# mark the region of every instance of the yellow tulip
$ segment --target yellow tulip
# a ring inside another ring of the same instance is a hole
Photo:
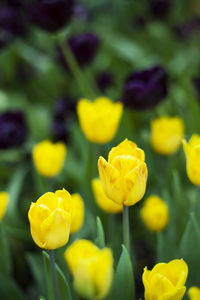
[[[51,250],[61,247],[67,243],[69,238],[70,231],[71,221],[72,200],[70,195],[64,188],[63,190],[59,190],[54,193],[50,192],[46,193],[38,199],[36,203],[32,203],[28,213],[29,220],[31,229],[31,234],[34,241],[39,247]]]
[[[109,98],[99,97],[92,102],[86,99],[82,99],[78,102],[77,109],[78,116],[81,128],[84,133],[86,137],[90,142],[103,144],[111,141],[114,137],[118,128],[119,123],[122,115],[123,106],[120,102],[116,103],[112,102]]]
[[[9,197],[8,193],[4,192],[0,192],[0,221],[1,221],[6,211],[6,210],[8,203]]]
[[[169,215],[168,211],[168,207],[164,201],[159,197],[155,195],[150,195],[145,201],[141,210],[141,216],[143,221],[147,227],[149,229],[153,231],[159,231],[163,230],[166,226],[168,222]]]
[[[91,241],[87,240],[77,240],[68,247],[64,253],[65,259],[74,278],[74,282],[75,288],[80,295],[86,298],[91,299],[103,299],[109,292],[113,277],[113,258],[112,251],[108,248],[100,249],[94,245]]]
[[[71,195],[72,199],[72,208],[71,223],[71,227],[70,232],[73,233],[74,233],[80,230],[83,224],[84,220],[84,203],[82,197],[77,193]]]
[[[184,133],[184,124],[181,118],[177,117],[173,117],[163,116],[152,121],[151,126],[151,143],[154,150],[160,154],[165,155],[169,155],[174,153],[179,149]]]
[[[123,208],[123,205],[118,204],[113,201],[109,198],[107,197],[103,189],[100,179],[96,178],[92,180],[92,186],[93,192],[95,196],[96,201],[99,207],[103,210],[108,213],[117,213],[122,212]]]
[[[200,298],[200,288],[194,286],[192,287],[188,290],[188,295],[190,300],[199,300]]]
[[[112,148],[109,154],[108,158],[108,162],[102,157],[99,158],[98,165],[101,182],[104,190],[107,196],[112,200],[118,204],[130,206],[141,200],[145,192],[146,188],[147,174],[148,176],[147,167],[145,161],[145,155],[142,149],[138,148],[136,144],[126,139],[116,147]]]
[[[160,263],[155,266],[151,271],[145,267],[142,278],[145,290],[145,300],[181,300],[184,295],[186,290],[185,283],[187,278],[188,272],[188,268],[186,263],[181,259],[171,260],[169,263]]]
[[[192,183],[198,186],[200,186],[200,167],[199,169],[200,161],[200,135],[194,134],[191,138],[189,142],[187,144],[186,140],[183,140],[183,146],[186,158],[186,166],[187,174],[189,178]]]
[[[64,164],[64,162],[66,155],[66,151],[67,153],[66,147],[64,143],[60,142],[55,143],[55,144],[48,140],[45,140],[35,145],[32,152],[34,164],[38,172],[39,173],[44,176],[49,177],[53,177],[59,174]]]

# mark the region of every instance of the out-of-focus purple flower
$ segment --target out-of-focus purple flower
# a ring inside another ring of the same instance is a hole
[[[52,127],[52,131],[53,139],[55,142],[60,141],[62,141],[66,143],[68,140],[68,135],[69,137],[67,125],[65,121],[61,118],[62,119],[55,119],[53,122]]]
[[[181,38],[188,38],[194,34],[198,31],[200,30],[200,18],[196,18],[181,24],[180,24],[175,27],[175,31],[176,35],[177,35]]]
[[[97,79],[97,84],[100,90],[104,92],[104,91],[112,85],[113,85],[114,81],[114,78],[112,73],[107,71],[103,71],[105,72],[102,72],[98,75],[96,81]]]
[[[169,0],[154,0],[151,5],[151,10],[152,14],[155,18],[162,19],[166,18],[169,12],[170,8],[170,4],[171,4]]]
[[[132,73],[127,79],[124,86],[122,98],[123,103],[127,107],[139,109],[147,109],[155,106],[166,97],[167,93],[167,75],[165,70],[160,66],[151,67],[153,68]]]
[[[98,50],[99,44],[100,41],[98,36],[96,34],[89,32],[80,34],[77,35],[72,37],[68,39],[68,44],[76,60],[80,66],[84,66],[90,63],[94,58],[95,57]],[[58,60],[62,65],[68,69],[68,67],[64,57],[59,47],[58,50]]]
[[[54,115],[59,118],[61,116],[67,117],[68,116],[76,112],[76,102],[70,98],[64,97],[62,97],[56,101],[54,111]]]
[[[36,25],[45,30],[52,32],[56,31],[62,28],[69,22],[73,12],[74,0],[35,0],[35,2],[28,4],[27,5],[27,11],[29,15],[32,22]]]
[[[194,78],[193,79],[193,83],[195,88],[196,94],[197,97],[200,102],[200,77],[196,77]]]
[[[73,16],[76,18],[84,21],[88,19],[89,17],[89,13],[87,9],[82,5],[80,4],[76,4],[75,6],[74,4],[73,11]]]
[[[22,145],[25,141],[27,136],[27,128],[24,113],[21,111],[17,111],[13,112],[9,111],[10,112],[5,112],[0,114],[0,149],[8,149]]]

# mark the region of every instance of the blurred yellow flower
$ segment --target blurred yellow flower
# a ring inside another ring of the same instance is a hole
[[[200,141],[200,135],[194,134],[191,138],[189,142],[187,144],[186,140],[183,140],[183,146],[186,158],[186,166],[187,174],[189,178],[192,183],[198,186],[200,186]]]
[[[186,290],[185,283],[187,278],[188,272],[188,268],[186,263],[181,259],[171,260],[169,263],[160,263],[155,266],[151,271],[145,267],[142,278],[145,290],[145,300],[181,300],[184,295]]]
[[[168,207],[164,201],[159,197],[155,195],[150,195],[145,201],[141,210],[141,216],[143,221],[147,228],[153,231],[159,231],[163,230],[166,226],[169,218]]]
[[[199,300],[200,298],[200,288],[194,286],[192,287],[188,290],[188,295],[190,300]]]
[[[130,206],[141,200],[145,192],[146,188],[147,175],[148,175],[147,167],[145,161],[145,155],[143,150],[137,147],[137,145],[131,141],[126,139],[116,147],[112,148],[109,154],[108,158],[108,162],[102,157],[99,158],[98,165],[101,182],[104,190],[107,196],[112,200],[118,204]]]
[[[172,117],[164,116],[156,119],[151,122],[151,143],[154,150],[160,154],[165,155],[169,155],[175,153],[179,148],[181,144],[181,141],[184,135],[184,125],[183,120],[179,117]]]
[[[70,195],[64,188],[63,190],[59,190],[54,193],[50,192],[46,193],[38,199],[36,203],[32,203],[28,213],[29,220],[31,229],[31,234],[34,241],[39,247],[51,250],[61,247],[67,243],[69,238],[70,231],[71,221],[72,200]]]
[[[66,250],[64,254],[66,261],[72,274],[74,278],[74,282],[75,288],[80,295],[85,298],[90,299],[103,299],[109,292],[113,277],[113,257],[111,249],[108,248],[100,249],[94,245],[91,241],[87,240],[77,240],[69,246]]]
[[[123,205],[118,204],[113,201],[109,198],[107,197],[103,189],[100,179],[96,178],[92,180],[92,186],[93,192],[95,196],[96,201],[99,207],[103,210],[108,213],[117,213],[122,212],[123,208]]]
[[[80,230],[83,224],[84,220],[84,202],[81,196],[77,193],[71,195],[72,199],[72,208],[71,223],[71,227],[70,232],[73,233],[74,233]]]
[[[8,193],[4,192],[0,192],[0,221],[1,221],[6,211],[7,205],[8,205],[9,197]]]
[[[77,109],[78,116],[81,128],[87,138],[90,142],[97,143],[106,143],[112,140],[114,137],[118,128],[119,123],[122,115],[123,110],[123,106],[120,102],[116,103],[112,102],[109,98],[103,97],[99,97],[92,102],[86,99],[82,99],[78,102]]]
[[[55,143],[55,144],[48,140],[45,140],[35,145],[32,152],[34,164],[38,172],[39,173],[44,176],[49,177],[53,177],[59,174],[63,166],[67,151],[64,143],[60,142]]]

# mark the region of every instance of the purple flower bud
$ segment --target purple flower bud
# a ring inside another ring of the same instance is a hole
[[[99,45],[99,38],[94,33],[88,32],[86,33],[78,34],[78,35],[71,37],[68,41],[69,46],[76,60],[80,66],[84,66],[88,64],[93,60],[96,55]],[[58,49],[58,60],[65,68],[69,69],[61,51],[59,47]]]
[[[97,84],[100,90],[104,92],[104,91],[112,85],[113,85],[114,81],[113,74],[111,72],[103,71],[105,72],[101,72],[97,77]]]
[[[22,145],[26,139],[27,135],[27,129],[24,114],[22,111],[8,112],[10,111],[0,114],[0,149],[9,149],[18,146]]]
[[[71,98],[63,97],[56,101],[54,111],[55,116],[58,116],[58,119],[61,116],[67,117],[67,116],[72,114],[76,112],[76,101],[73,101]]]
[[[162,19],[166,18],[169,12],[170,8],[170,1],[168,0],[156,0],[155,2],[154,0],[151,6],[151,10],[152,14],[155,18]]]
[[[62,28],[69,22],[72,15],[73,10],[74,0],[35,0],[35,2],[28,4],[27,5],[27,11],[29,15],[32,22],[39,27],[45,30],[52,32],[59,30]]]
[[[198,31],[200,30],[200,18],[196,18],[181,24],[180,24],[175,27],[175,31],[176,35],[180,37],[181,38],[188,38],[190,37]]]
[[[67,125],[63,119],[62,118],[60,119],[55,119],[53,122],[52,127],[52,131],[53,139],[55,142],[60,141],[62,141],[66,143],[68,140],[68,130]]]
[[[194,78],[193,79],[193,83],[195,88],[196,94],[196,96],[200,102],[200,77],[196,77]]]
[[[126,80],[123,92],[122,98],[123,104],[127,107],[139,109],[147,109],[155,106],[167,96],[167,75],[164,69],[160,66],[151,67],[153,68],[132,73]]]

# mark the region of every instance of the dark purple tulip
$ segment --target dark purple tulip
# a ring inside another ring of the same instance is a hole
[[[94,33],[88,32],[86,33],[79,34],[70,38],[69,37],[68,43],[71,50],[76,60],[80,66],[84,66],[88,64],[93,60],[96,55],[99,45],[99,38]],[[68,69],[68,67],[61,51],[59,47],[58,50],[58,60],[64,67]]]
[[[55,119],[53,122],[52,127],[52,131],[53,139],[55,142],[58,141],[62,141],[66,143],[68,140],[68,130],[67,125],[63,119],[62,118],[60,119]]]
[[[57,118],[60,118],[61,116],[66,117],[76,112],[76,102],[71,99],[72,98],[63,97],[58,100],[57,100],[55,104],[54,113]]]
[[[152,14],[155,18],[162,19],[166,18],[169,12],[170,8],[170,1],[168,0],[156,0],[152,2],[151,6],[151,10]]]
[[[193,78],[193,82],[195,89],[197,98],[198,98],[199,101],[200,99],[200,77],[195,77],[197,78]]]
[[[1,114],[0,115],[0,149],[9,149],[18,146],[22,145],[26,139],[27,135],[27,129],[24,114],[22,111],[17,111],[13,112],[9,111],[11,112],[5,112]]]
[[[198,31],[200,30],[200,18],[196,18],[182,24],[177,25],[175,28],[175,33],[181,38],[188,38],[194,34]]]
[[[52,32],[59,30],[62,28],[69,22],[72,15],[73,11],[74,0],[34,0],[36,1],[27,5],[27,11],[29,15],[32,22],[36,25],[45,30]]]
[[[155,66],[150,69],[139,71],[132,73],[126,80],[123,92],[122,98],[123,104],[127,107],[139,109],[147,109],[155,106],[167,96],[167,75],[164,69],[160,66]]]
[[[105,71],[103,72],[98,75],[96,81],[97,79],[97,84],[100,90],[103,91],[104,91],[112,85],[113,85],[114,81],[113,74],[110,72]]]

